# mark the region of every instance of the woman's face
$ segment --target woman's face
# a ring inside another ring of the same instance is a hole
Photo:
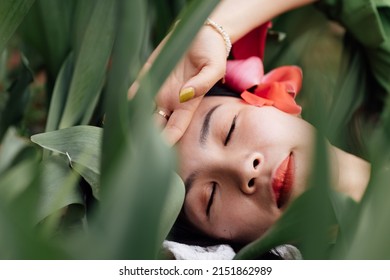
[[[238,98],[226,97],[208,97],[203,99],[188,129],[178,145],[180,165],[179,173],[186,185],[186,198],[183,206],[186,216],[199,229],[210,236],[238,242],[250,242],[262,235],[279,217],[292,200],[305,190],[312,159],[314,128],[301,118],[285,113],[271,106],[257,107],[245,103]]]

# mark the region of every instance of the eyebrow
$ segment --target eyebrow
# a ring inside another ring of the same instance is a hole
[[[204,119],[201,130],[200,135],[199,141],[202,146],[204,145],[207,140],[207,139],[209,132],[210,126],[210,122],[212,115],[214,112],[221,104],[220,104],[211,108],[207,113],[204,118]]]

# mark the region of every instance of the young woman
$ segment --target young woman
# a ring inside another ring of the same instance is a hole
[[[226,52],[224,40],[207,45],[202,43],[207,36],[220,35],[208,26],[204,26],[187,55],[168,80],[157,99],[159,107],[168,120],[165,130],[170,141],[174,142],[182,136],[178,146],[180,158],[180,174],[185,182],[187,192],[181,218],[189,222],[191,227],[210,237],[230,242],[247,243],[261,236],[280,216],[296,197],[308,188],[307,180],[310,173],[313,154],[313,142],[317,131],[296,113],[277,105],[252,102],[248,94],[240,98],[244,90],[257,91],[249,87],[240,89],[229,87],[213,88],[206,99],[201,95],[211,87],[210,77],[216,78],[215,82],[225,75],[226,64],[216,62],[224,59],[214,53]],[[390,41],[385,28],[388,24],[388,18],[379,16],[388,10],[389,3],[375,4],[370,1],[356,1],[353,5],[346,1],[318,1],[317,6],[331,18],[340,22],[347,29],[343,56],[344,62],[339,73],[338,88],[344,90],[338,94],[358,94],[382,96],[390,92],[390,84],[386,73],[390,70]],[[286,11],[316,1],[248,1],[248,6],[237,7],[236,1],[224,0],[211,16],[231,37],[233,44],[253,28]],[[367,162],[328,143],[333,185],[337,191],[347,194],[357,201],[361,198],[369,180],[370,166]],[[192,88],[191,96],[184,90],[187,101],[179,103],[172,94],[181,88]],[[203,57],[207,65],[197,65],[190,62],[193,57]],[[268,65],[280,65],[280,61],[268,61]],[[311,48],[301,44],[301,50],[306,51]],[[290,27],[286,16],[285,26]],[[299,42],[300,37],[295,37],[295,41]],[[177,77],[181,77],[182,83],[178,81]],[[293,41],[287,40],[286,46]],[[213,50],[206,51],[211,45]],[[185,67],[193,67],[191,71]],[[301,24],[306,19],[300,19]]]

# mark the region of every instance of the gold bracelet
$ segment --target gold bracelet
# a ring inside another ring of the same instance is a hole
[[[226,31],[224,30],[222,26],[218,24],[209,18],[206,19],[205,25],[211,26],[212,27],[222,36],[225,43],[226,50],[227,54],[227,58],[229,56],[232,45],[230,38]]]

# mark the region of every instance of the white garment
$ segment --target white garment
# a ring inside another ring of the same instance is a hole
[[[176,260],[229,260],[234,259],[235,253],[231,246],[224,244],[205,247],[190,245],[179,243],[172,241],[165,240],[163,243],[163,247],[168,250],[174,255]]]
[[[205,247],[198,246],[194,245],[189,245],[172,241],[165,240],[163,243],[163,247],[167,250],[171,252],[174,256],[176,260],[230,260],[234,258],[235,253],[231,246],[224,244]],[[287,244],[274,247],[271,251],[272,253],[277,255],[286,260],[302,260],[302,256],[299,250],[294,246]]]

